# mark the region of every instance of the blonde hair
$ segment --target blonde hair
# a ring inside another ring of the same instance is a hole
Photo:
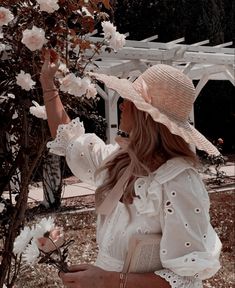
[[[134,183],[138,177],[145,176],[159,168],[163,163],[172,158],[181,156],[187,158],[195,164],[197,163],[197,158],[195,153],[190,148],[189,144],[185,142],[185,140],[179,136],[172,134],[166,126],[153,120],[147,113],[139,110],[132,104],[133,126],[129,139],[129,144],[127,149],[120,149],[111,160],[104,164],[97,172],[98,173],[107,169],[108,172],[107,177],[103,184],[96,189],[96,198],[99,203],[114,186],[123,174],[128,165],[130,165],[131,176],[123,189],[124,189],[122,200],[125,204],[130,204],[135,196],[134,187]]]

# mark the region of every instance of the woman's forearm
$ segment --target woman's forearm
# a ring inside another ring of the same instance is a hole
[[[51,50],[46,50],[44,54],[44,62],[41,71],[40,80],[43,92],[43,96],[44,102],[46,108],[48,123],[52,137],[55,138],[57,131],[58,126],[61,124],[66,124],[70,122],[70,119],[66,112],[62,103],[60,99],[58,90],[56,88],[54,81],[55,75],[59,67],[60,62],[59,61],[59,55]]]
[[[59,92],[58,91],[54,85],[50,85],[49,87],[43,87],[43,93],[44,103],[46,108],[48,123],[51,134],[52,137],[55,138],[58,126],[58,125],[62,124],[66,124],[70,122],[70,119],[66,112],[59,96]]]
[[[171,285],[165,280],[159,276],[154,274],[155,273],[128,273],[123,281],[125,285],[125,286],[122,287],[129,288],[171,288]],[[112,285],[113,288],[117,288],[121,287],[120,284],[120,273],[116,272],[110,272],[110,282],[108,283],[117,283],[114,285],[116,286]]]

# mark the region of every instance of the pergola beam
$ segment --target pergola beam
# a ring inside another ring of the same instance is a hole
[[[183,37],[178,39],[165,43],[169,46],[176,44],[181,43],[185,41],[185,38]]]
[[[138,60],[123,60],[121,61],[116,62],[112,62],[111,61],[112,65],[103,65],[102,61],[95,61],[95,64],[100,68],[97,68],[97,72],[113,75],[120,76],[123,72],[124,71],[130,71],[135,70],[138,66],[140,61]],[[94,70],[96,70],[95,68]]]
[[[195,79],[194,80],[199,79],[202,77],[200,76],[206,73],[209,75],[215,74],[222,73],[226,71],[226,66],[222,65],[194,65],[191,70],[187,73],[191,79]]]
[[[150,49],[146,49],[142,48],[135,49],[130,47],[126,47],[121,50],[117,52],[113,52],[108,53],[105,51],[102,52],[96,57],[101,58],[109,58],[129,60],[145,59],[154,61],[169,60],[173,59],[176,52],[180,48],[176,47],[168,50]],[[92,52],[88,51],[86,55],[88,56],[92,56]]]
[[[145,59],[149,61],[181,61],[199,63],[204,63],[224,65],[232,65],[235,61],[234,52],[233,48],[216,47],[206,46],[197,46],[201,42],[190,45],[181,44],[177,44],[178,42],[184,40],[181,38],[167,43],[147,42],[131,40],[127,40],[124,48],[118,52],[114,52],[108,53],[104,51],[97,57],[102,58],[110,58],[124,60],[122,59],[130,60]],[[97,37],[91,37],[91,41],[101,41],[101,38]],[[88,55],[91,56],[89,53],[92,52],[88,52]],[[203,43],[208,40],[204,40]]]
[[[231,55],[219,53],[200,53],[190,52],[186,51],[184,54],[184,58],[183,58],[186,62],[203,63],[213,64],[222,65],[233,65],[234,61],[235,60],[234,55]]]
[[[201,78],[195,89],[195,98],[194,102],[198,96],[203,88],[205,86],[209,79],[209,76],[206,72]]]
[[[192,52],[199,52],[214,53],[222,53],[227,54],[234,55],[234,48],[215,47],[213,46],[199,46],[187,45],[187,51]]]
[[[149,37],[142,40],[140,41],[143,42],[148,42],[158,39],[158,35],[154,35],[154,36]]]
[[[217,47],[222,48],[233,45],[233,42],[231,41],[229,42],[224,43],[217,45],[216,45],[212,47]]]
[[[199,46],[204,45],[209,43],[209,40],[202,40],[204,41],[197,42],[193,44],[189,45],[192,46]]]

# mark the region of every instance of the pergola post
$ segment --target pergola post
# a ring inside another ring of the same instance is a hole
[[[105,114],[107,122],[107,130],[106,134],[107,138],[107,143],[114,143],[118,127],[118,117],[117,108],[118,94],[111,90],[107,91],[106,91],[108,95],[107,99],[105,99]]]

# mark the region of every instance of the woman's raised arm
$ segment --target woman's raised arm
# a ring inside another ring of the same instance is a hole
[[[42,86],[44,103],[45,105],[48,119],[48,123],[52,137],[55,138],[58,126],[61,124],[66,124],[71,121],[65,110],[63,105],[60,99],[59,94],[54,82],[54,78],[59,66],[59,56],[53,53],[53,56],[49,50],[46,50],[44,63],[41,70],[40,81]],[[52,55],[54,59],[52,61]]]

